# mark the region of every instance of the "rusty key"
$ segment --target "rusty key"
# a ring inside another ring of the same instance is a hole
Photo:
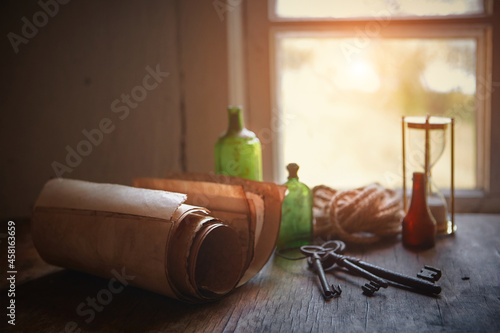
[[[418,291],[423,292],[429,294],[439,294],[441,291],[441,287],[437,285],[432,282],[422,279],[416,278],[399,273],[391,271],[387,269],[373,265],[356,258],[346,257],[347,260],[364,269],[384,279],[392,281],[398,284],[412,288]]]
[[[319,255],[316,253],[314,253],[313,256],[308,259],[309,264],[317,274],[322,288],[323,295],[325,298],[329,298],[333,297],[334,294],[327,282],[326,278],[321,262]]]
[[[310,267],[314,268],[317,273],[320,280],[325,298],[331,297],[337,293],[335,289],[332,291],[327,282],[323,271],[331,269],[336,265],[341,266],[356,274],[366,278],[370,281],[362,287],[365,294],[371,295],[381,287],[386,288],[389,284],[389,280],[395,284],[407,287],[423,293],[438,295],[441,291],[441,287],[433,283],[441,278],[441,270],[430,266],[425,266],[423,270],[419,273],[417,278],[391,271],[384,268],[373,265],[356,258],[348,257],[335,252],[337,251],[342,252],[345,247],[344,243],[340,241],[329,241],[320,246],[301,246],[301,252],[307,256]]]
[[[321,286],[323,295],[325,299],[340,296],[342,291],[340,286],[335,287],[332,285],[330,286],[326,278],[321,261],[320,255],[323,253],[322,250],[312,246],[308,246],[307,248],[303,247],[301,249],[302,253],[308,256],[308,263],[310,268],[313,269],[318,276]]]

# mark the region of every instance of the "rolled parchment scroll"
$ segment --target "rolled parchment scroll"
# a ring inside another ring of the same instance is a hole
[[[266,190],[251,192],[239,185],[193,182],[178,182],[173,192],[108,184],[100,184],[68,179],[53,179],[45,184],[35,204],[32,221],[32,232],[34,244],[40,255],[47,263],[82,271],[107,278],[112,278],[115,271],[120,271],[134,277],[130,283],[136,286],[188,302],[202,302],[220,298],[248,280],[257,273],[271,254],[279,231],[280,209],[271,206],[278,204],[281,208],[282,190],[274,184],[255,185]],[[274,235],[264,237],[264,244],[260,236],[256,238],[258,228]],[[186,204],[204,199],[205,207]],[[207,206],[215,210],[210,212]],[[256,245],[262,246],[258,251]]]

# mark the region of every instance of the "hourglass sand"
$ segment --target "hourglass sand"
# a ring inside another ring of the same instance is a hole
[[[403,196],[405,213],[407,209],[406,186],[406,166],[417,171],[421,171],[425,173],[427,177],[427,204],[436,222],[437,230],[437,234],[441,235],[454,233],[456,226],[454,222],[454,118],[436,117],[432,117],[428,115],[427,117],[402,117],[403,163]],[[431,171],[433,167],[443,154],[446,144],[446,131],[449,126],[451,129],[451,158],[450,173],[451,177],[450,214],[451,219],[449,221],[447,203],[445,198],[433,180]],[[407,144],[409,149],[408,159],[406,152]],[[408,132],[408,145],[407,141],[406,132]]]

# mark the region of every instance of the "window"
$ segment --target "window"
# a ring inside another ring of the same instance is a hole
[[[447,0],[439,1],[386,0],[326,1],[276,0],[247,2],[246,15],[250,123],[253,128],[270,128],[273,136],[264,137],[264,172],[269,180],[283,182],[286,176],[285,163],[296,162],[302,166],[299,176],[310,186],[325,184],[338,188],[350,188],[376,181],[393,188],[401,188],[401,115],[430,115],[454,116],[456,120],[455,171],[456,187],[463,190],[461,196],[476,205],[481,199],[494,197],[499,188],[498,182],[490,177],[496,158],[490,158],[498,139],[490,133],[492,122],[490,101],[496,86],[492,75],[492,31],[495,25],[490,1]],[[449,154],[445,152],[433,171],[435,179],[445,179],[437,185],[449,187],[448,176]]]
[[[389,187],[401,188],[401,115],[410,116],[430,114],[436,116],[454,116],[456,120],[456,188],[473,189],[477,188],[476,165],[476,123],[475,119],[476,61],[477,41],[473,38],[386,38],[361,44],[355,38],[314,34],[304,35],[285,32],[276,34],[276,76],[280,78],[277,88],[277,99],[284,117],[291,120],[283,127],[281,134],[283,142],[282,155],[285,163],[296,161],[302,166],[301,177],[308,184],[326,184],[340,188],[350,188],[377,182]],[[450,148],[448,139],[447,149],[433,170],[434,179],[445,181],[441,185],[449,188]]]

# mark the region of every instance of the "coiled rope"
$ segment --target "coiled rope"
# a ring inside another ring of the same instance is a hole
[[[359,244],[369,244],[377,242],[384,238],[398,235],[401,231],[401,220],[404,215],[401,198],[395,191],[387,189],[378,184],[373,184],[353,190],[338,191],[324,185],[316,186],[313,190],[314,236],[324,239],[339,239],[347,242]]]

